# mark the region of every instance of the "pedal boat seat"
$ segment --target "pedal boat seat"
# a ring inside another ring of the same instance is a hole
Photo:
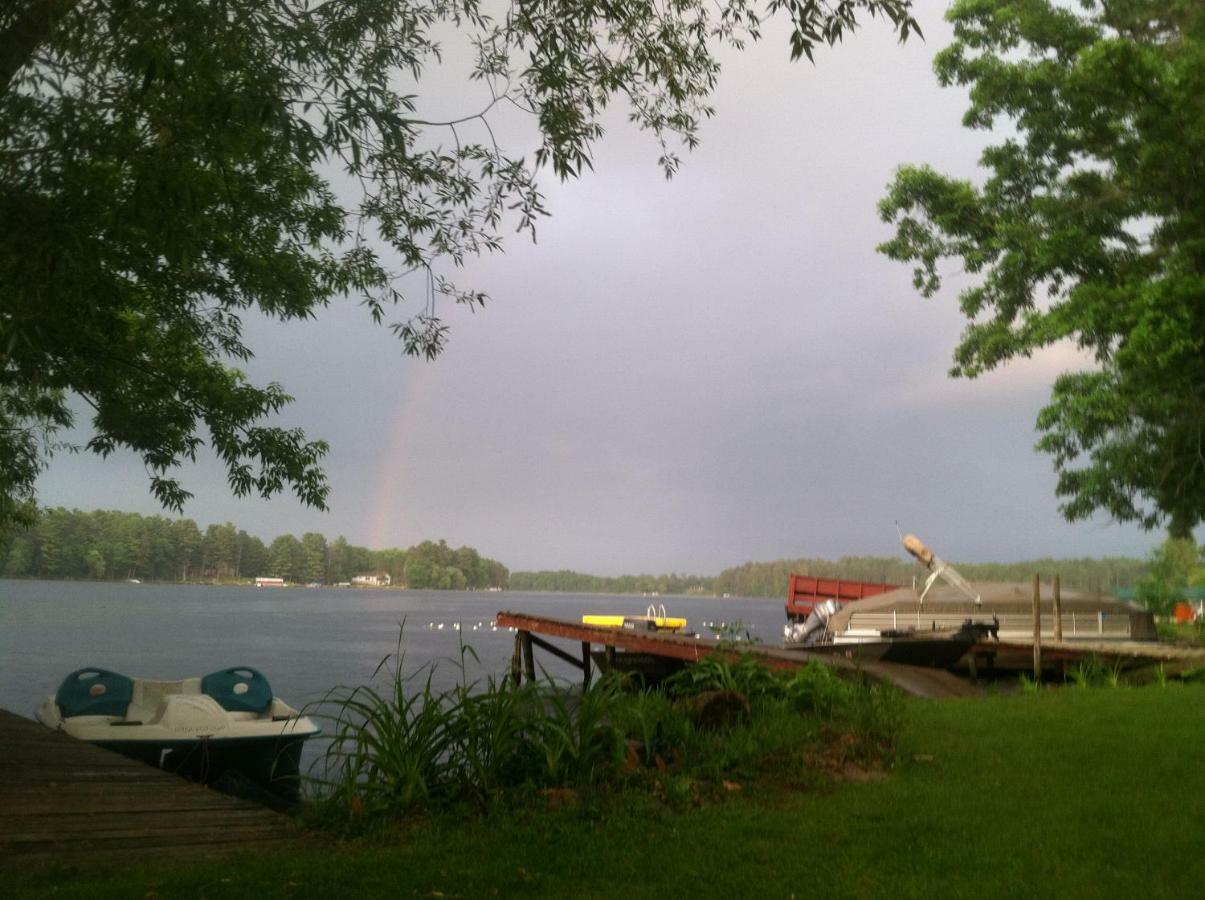
[[[121,674],[94,667],[78,669],[67,676],[58,689],[55,700],[63,718],[82,716],[125,716],[133,698],[134,688],[132,679]]]
[[[224,709],[230,712],[248,712],[262,715],[273,703],[273,694],[269,683],[264,675],[254,668],[240,666],[214,672],[203,677],[201,681],[201,692],[214,700]]]

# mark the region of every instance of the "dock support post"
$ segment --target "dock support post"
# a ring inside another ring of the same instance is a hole
[[[1054,625],[1054,641],[1062,643],[1063,637],[1060,584],[1060,576],[1056,573],[1053,577],[1053,603]],[[1065,670],[1065,659],[1061,654],[1056,664],[1058,679],[1065,681],[1066,677]]]
[[[1040,597],[1040,586],[1039,575],[1035,573],[1032,580],[1033,592],[1033,661],[1035,682],[1040,682],[1042,673],[1041,660],[1041,620]]]
[[[522,643],[520,634],[516,632],[511,660],[510,676],[514,686],[517,687],[521,684],[522,674]]]
[[[592,673],[590,651],[591,646],[589,642],[583,641],[581,644],[582,657],[583,679],[583,687],[586,691],[589,689],[592,677]]]
[[[524,631],[517,632],[521,638],[524,674],[529,682],[534,682],[536,678],[534,662],[534,657],[532,641],[530,632]]]
[[[1061,615],[1060,577],[1056,573],[1053,578],[1053,599],[1054,621],[1054,640],[1060,643],[1063,639],[1063,633]]]
[[[608,672],[609,671],[614,671],[616,662],[616,650],[614,644],[607,644],[604,652]]]

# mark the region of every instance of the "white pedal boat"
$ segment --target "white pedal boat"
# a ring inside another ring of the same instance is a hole
[[[258,783],[295,792],[303,743],[322,731],[311,719],[273,695],[266,677],[251,667],[236,667],[177,681],[138,679],[95,667],[76,670],[65,678],[55,695],[45,699],[37,708],[37,719],[50,728],[156,766],[209,783],[233,770]]]

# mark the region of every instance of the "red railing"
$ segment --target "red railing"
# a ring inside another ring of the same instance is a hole
[[[812,610],[817,603],[832,599],[845,603],[862,599],[897,589],[897,585],[882,583],[816,577],[791,574],[786,609],[789,618],[805,618]]]

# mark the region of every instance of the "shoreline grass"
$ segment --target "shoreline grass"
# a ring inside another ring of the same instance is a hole
[[[957,897],[1189,897],[1205,882],[1205,773],[1199,755],[1205,727],[1205,686],[1174,685],[1166,687],[1047,691],[967,700],[905,701],[910,724],[900,762],[887,780],[784,789],[765,783],[695,808],[679,809],[648,795],[632,803],[588,801],[560,809],[496,809],[463,817],[431,816],[393,834],[391,844],[317,842],[306,852],[207,865],[102,869],[56,868],[6,873],[10,896],[102,897],[383,896],[664,897],[688,892],[695,896]]]

